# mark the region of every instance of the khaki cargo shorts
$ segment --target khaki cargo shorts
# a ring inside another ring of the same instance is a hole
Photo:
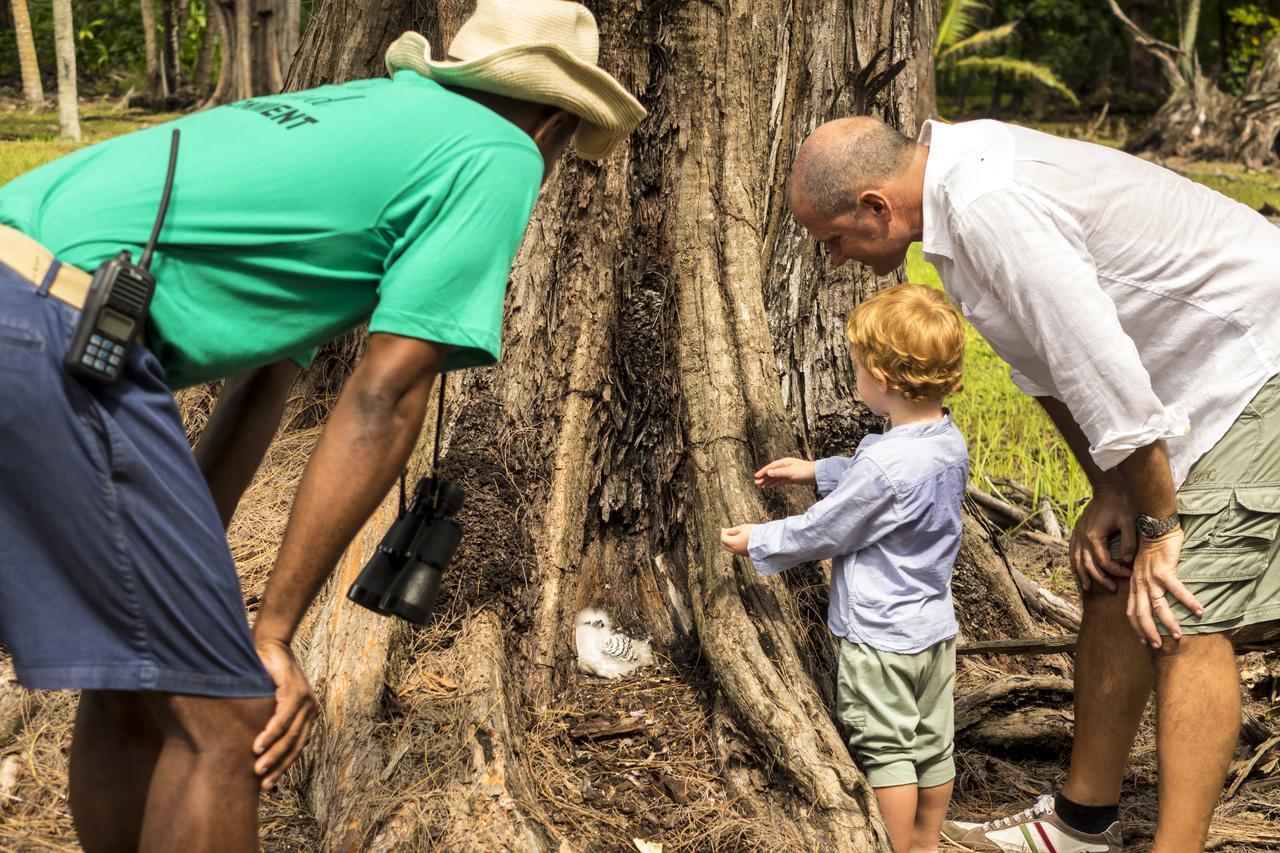
[[[1180,578],[1206,609],[1199,619],[1171,595],[1166,599],[1185,634],[1217,633],[1280,618],[1280,400],[1280,374],[1265,384],[1218,443],[1194,464],[1178,494],[1178,508],[1186,538],[1177,571]]]
[[[836,707],[851,753],[873,788],[915,783],[923,788],[945,784],[956,776],[953,755],[954,721],[955,639],[949,639],[916,654],[896,654],[841,640],[839,646]]]

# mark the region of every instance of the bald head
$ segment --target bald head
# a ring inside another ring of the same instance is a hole
[[[875,118],[861,116],[834,120],[817,128],[802,145],[795,160],[789,182],[789,197],[793,210],[800,201],[823,220],[856,209],[859,194],[868,189],[883,185],[909,168],[916,146],[913,140]]]

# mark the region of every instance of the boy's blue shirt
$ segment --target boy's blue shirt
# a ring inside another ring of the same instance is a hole
[[[772,574],[803,562],[831,558],[832,570],[828,624],[834,635],[887,652],[914,654],[956,635],[957,629],[949,584],[962,533],[962,504],[968,472],[968,454],[963,437],[948,415],[937,421],[895,427],[883,435],[867,435],[852,457],[831,457],[815,462],[818,491],[824,496],[804,514],[755,526],[747,549],[760,575]]]

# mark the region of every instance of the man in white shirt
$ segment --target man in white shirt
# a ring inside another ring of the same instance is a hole
[[[1160,807],[1154,851],[1201,851],[1239,730],[1239,680],[1227,631],[1280,617],[1280,379],[1280,231],[1252,210],[1160,167],[1114,150],[987,120],[951,126],[927,121],[917,142],[869,117],[836,120],[819,128],[801,148],[790,180],[790,203],[796,219],[829,251],[833,267],[855,259],[884,276],[900,266],[911,242],[921,241],[954,303],[1011,367],[1013,382],[1038,400],[1063,435],[1095,489],[1071,539],[1071,559],[1083,591],[1084,617],[1076,660],[1076,729],[1068,779],[1061,790],[1018,815],[984,824],[948,824],[946,835],[974,850],[1120,851],[1117,805],[1125,764],[1152,687],[1156,692]]]

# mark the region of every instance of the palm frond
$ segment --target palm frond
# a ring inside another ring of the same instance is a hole
[[[943,0],[942,14],[935,41],[934,52],[935,56],[951,45],[968,37],[977,28],[979,15],[988,10],[985,0]]]
[[[950,64],[954,69],[969,69],[988,72],[1003,72],[1019,79],[1031,80],[1055,92],[1074,105],[1078,105],[1078,100],[1072,91],[1047,67],[1030,61],[1006,57],[969,56],[961,58]]]
[[[1018,26],[1017,21],[1004,24],[994,28],[979,31],[970,36],[947,47],[937,54],[936,59],[939,63],[946,57],[974,52],[982,48],[1006,39],[1011,36]]]

